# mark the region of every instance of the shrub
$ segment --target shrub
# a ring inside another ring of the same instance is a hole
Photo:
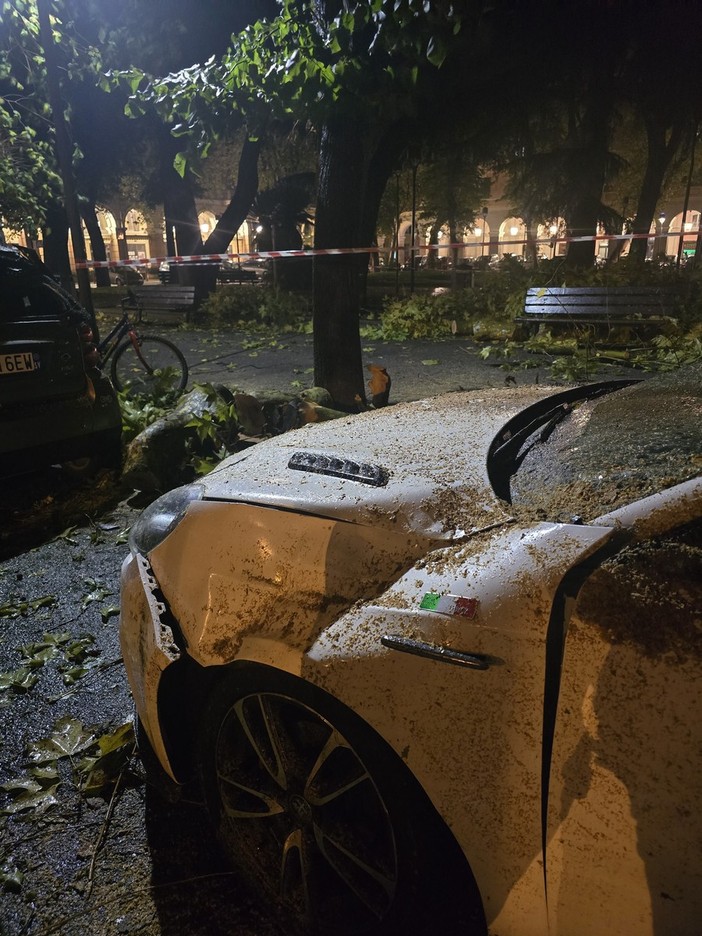
[[[301,327],[309,320],[311,313],[309,301],[298,294],[257,286],[233,285],[218,288],[202,305],[200,311],[213,319],[215,325],[230,325],[240,323],[274,325],[280,327]]]

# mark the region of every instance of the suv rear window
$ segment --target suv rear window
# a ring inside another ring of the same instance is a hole
[[[64,318],[71,313],[64,296],[57,292],[52,283],[48,279],[43,282],[36,282],[21,284],[13,283],[11,287],[3,289],[3,295],[0,304],[0,318],[6,322],[19,322],[31,319],[51,319]]]
[[[39,261],[35,262],[13,250],[0,248],[0,322],[21,322],[30,320],[67,319],[77,322],[85,318],[85,314],[81,307],[57,282],[47,275]]]

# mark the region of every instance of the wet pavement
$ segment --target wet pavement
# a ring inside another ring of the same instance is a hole
[[[0,935],[5,936],[117,936],[122,933],[149,936],[282,936],[281,931],[257,906],[255,898],[224,864],[209,830],[204,809],[196,803],[170,804],[146,784],[138,757],[131,757],[106,785],[89,794],[83,764],[97,752],[88,740],[108,737],[131,720],[133,708],[121,663],[116,611],[119,600],[119,570],[127,549],[125,536],[139,509],[122,503],[77,528],[68,529],[48,543],[0,563],[0,759],[0,824]],[[64,755],[36,764],[37,749],[46,752],[49,742],[58,744]],[[80,653],[82,674],[75,667],[81,643],[87,652]],[[29,678],[19,681],[22,667],[30,669]]]
[[[183,350],[189,365],[191,383],[223,383],[250,394],[268,390],[293,393],[313,385],[313,340],[311,335],[297,334],[277,336],[233,329],[215,330],[207,328],[161,326],[148,327],[149,332],[166,335]],[[507,383],[529,384],[548,381],[548,362],[531,361],[538,366],[508,372],[480,357],[481,346],[471,339],[455,337],[444,340],[366,341],[362,342],[363,364],[369,379],[369,365],[384,367],[391,378],[390,402],[405,402],[445,392],[501,386]]]

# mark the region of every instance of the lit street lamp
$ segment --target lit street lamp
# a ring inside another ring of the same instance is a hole
[[[658,242],[654,251],[654,255],[662,257],[666,255],[666,243],[663,238],[664,228],[666,220],[666,214],[662,210],[657,219],[659,227],[659,235]]]

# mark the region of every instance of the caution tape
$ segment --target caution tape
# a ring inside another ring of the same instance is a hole
[[[183,255],[148,258],[101,261],[94,260],[76,261],[76,268],[111,268],[124,266],[157,265],[166,262],[174,264],[183,263],[210,263],[214,261],[220,262],[230,260],[242,261],[306,257],[325,255],[361,254],[378,253],[382,248],[376,247],[362,248],[294,249],[278,251],[262,251],[256,252]]]
[[[122,259],[105,261],[95,260],[76,261],[76,269],[87,269],[114,268],[128,266],[154,266],[162,263],[177,264],[201,264],[228,261],[245,261],[294,258],[305,258],[334,255],[375,254],[388,251],[387,247],[372,246],[353,248],[308,248],[271,251],[261,251],[168,256],[136,259]],[[651,240],[698,236],[698,231],[654,234],[612,234],[554,237],[529,241],[525,238],[494,241],[463,242],[393,247],[393,252],[398,250],[404,254],[437,252],[489,246],[490,248],[501,247],[534,246],[547,246],[553,248],[560,244],[568,244],[592,241],[596,242],[627,241],[638,239]]]

